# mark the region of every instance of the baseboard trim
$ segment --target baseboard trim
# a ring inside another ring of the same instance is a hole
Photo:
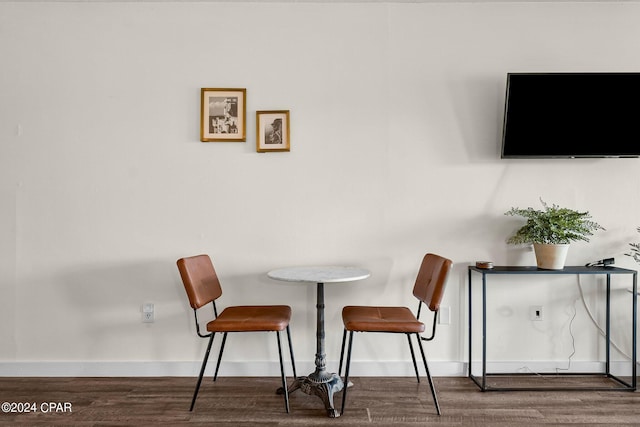
[[[0,377],[119,377],[198,376],[201,361],[184,361],[162,362],[153,361],[89,362],[84,361],[72,362],[0,362]],[[571,370],[565,370],[567,363],[558,361],[531,362],[527,361],[511,361],[487,363],[487,372],[496,373],[514,372],[521,373],[575,372],[588,373],[603,372],[604,362],[571,362]],[[375,361],[359,362],[353,361],[350,371],[351,376],[415,376],[412,363],[395,361],[383,362]],[[280,376],[279,362],[252,362],[222,361],[219,376]],[[467,376],[467,363],[461,362],[434,361],[429,363],[432,376]],[[297,374],[303,375],[314,371],[315,367],[312,361],[297,362]],[[617,374],[631,371],[629,361],[611,363],[611,371]],[[216,361],[212,358],[207,367],[206,376],[213,375]],[[338,369],[338,361],[331,361],[327,365],[330,372]],[[479,364],[473,363],[474,374],[479,375],[481,369]],[[291,375],[291,365],[285,364],[286,375]],[[424,375],[423,368],[419,367],[421,375]]]

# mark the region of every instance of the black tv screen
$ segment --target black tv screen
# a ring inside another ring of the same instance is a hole
[[[564,158],[595,157],[640,157],[640,73],[508,73],[507,84],[501,158]]]

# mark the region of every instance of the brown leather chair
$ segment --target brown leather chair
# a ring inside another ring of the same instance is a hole
[[[291,314],[291,307],[284,305],[241,306],[231,306],[226,308],[218,315],[216,301],[222,294],[221,286],[209,255],[199,255],[178,259],[177,265],[195,317],[196,329],[199,336],[203,338],[209,338],[208,344],[189,411],[193,410],[213,342],[216,333],[223,333],[223,337],[213,380],[216,381],[221,360],[228,332],[276,332],[280,362],[282,389],[277,391],[284,394],[286,412],[289,413],[289,401],[281,347],[280,332],[286,329],[294,377],[297,377],[293,352],[289,325]],[[206,324],[207,334],[201,333],[198,321],[198,314],[197,310],[211,302],[215,318]]]
[[[347,306],[343,308],[342,314],[344,326],[339,369],[339,374],[342,369],[347,331],[349,331],[349,344],[347,354],[345,378],[344,383],[348,385],[353,337],[353,332],[368,332],[401,333],[406,334],[410,349],[417,380],[420,381],[415,355],[411,339],[412,334],[417,339],[438,416],[441,414],[432,378],[430,374],[421,340],[431,341],[435,335],[437,315],[444,292],[448,276],[452,265],[452,261],[435,254],[428,253],[424,256],[413,290],[413,295],[419,300],[417,316],[412,313],[410,309],[403,307],[373,306]],[[434,313],[431,337],[426,338],[419,335],[425,331],[425,324],[418,320],[423,302]],[[343,392],[341,412],[344,412],[348,387],[344,386]]]

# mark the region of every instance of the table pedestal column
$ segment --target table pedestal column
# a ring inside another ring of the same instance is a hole
[[[305,377],[300,377],[296,378],[289,388],[289,393],[299,389],[309,395],[315,395],[323,399],[328,417],[335,418],[340,416],[340,412],[334,408],[333,397],[334,393],[340,392],[344,386],[342,379],[335,373],[326,372],[325,336],[324,323],[324,283],[318,283],[317,286],[317,348],[315,360],[316,370],[312,373]]]

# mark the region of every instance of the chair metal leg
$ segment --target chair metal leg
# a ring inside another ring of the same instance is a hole
[[[213,379],[214,383],[217,379],[219,369],[221,362],[223,351],[225,347],[227,337],[227,333],[226,331],[223,335],[223,339],[221,345],[217,362],[216,367],[215,373]]]
[[[296,366],[295,362],[293,349],[292,344],[290,329],[289,325],[287,325],[286,332],[287,332],[288,342],[291,360],[291,362],[293,369],[293,375],[294,379],[297,378]]]
[[[349,375],[351,358],[352,347],[353,335],[353,331],[349,331],[349,340],[346,363],[344,384],[340,414],[342,415],[344,412],[346,402],[349,379]],[[345,332],[346,335],[346,329]]]
[[[435,388],[428,366],[420,335],[416,333],[416,337],[418,342],[426,372],[427,377],[430,387],[434,402],[438,415],[441,415],[440,407],[438,401]]]
[[[280,365],[281,373],[282,385],[285,401],[285,408],[287,413],[291,412],[290,411],[289,405],[288,392],[284,370],[284,366],[282,353],[282,349],[280,335],[280,331],[276,331],[278,347]]]
[[[420,383],[420,379],[414,350],[411,340],[411,336],[410,334],[406,334],[412,358],[414,369],[416,376],[417,382]]]
[[[198,393],[203,377],[203,376],[209,356],[212,345],[214,339],[215,333],[211,333],[211,337],[210,337],[200,371],[199,376],[190,407],[190,411],[193,410]]]
[[[344,353],[346,340],[347,331],[346,328],[343,331],[343,335],[342,339],[341,350],[339,366],[338,375],[340,375],[342,371]]]

